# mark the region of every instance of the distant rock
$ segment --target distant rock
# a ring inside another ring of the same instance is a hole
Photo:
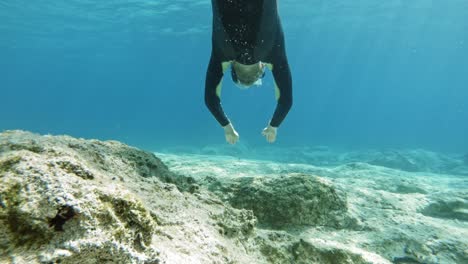
[[[431,203],[421,210],[421,213],[427,216],[435,217],[439,218],[454,219],[464,221],[468,221],[468,195],[463,198],[462,197],[458,198],[454,197],[448,199],[440,200]]]
[[[364,162],[374,165],[411,172],[420,172],[443,173],[449,174],[455,172],[461,164],[457,158],[442,154],[423,150],[417,149],[415,150],[395,150],[373,151],[369,152],[364,156],[359,159]],[[359,153],[356,153],[355,159],[359,157]]]
[[[413,159],[399,152],[395,151],[387,151],[382,153],[378,156],[369,161],[369,164],[382,166],[390,168],[402,170],[412,172],[421,171],[425,169]]]
[[[280,228],[297,225],[327,226],[337,228],[347,228],[356,226],[356,221],[347,215],[347,203],[345,194],[336,190],[331,183],[323,179],[310,175],[293,173],[284,175],[280,177],[247,177],[232,179],[229,181],[216,181],[208,183],[208,188],[212,191],[219,194],[223,198],[231,203],[235,208],[248,209],[253,211],[260,224],[270,226],[274,228]]]

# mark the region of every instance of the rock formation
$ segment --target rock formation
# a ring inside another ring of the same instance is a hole
[[[436,188],[427,181],[417,181],[396,171],[363,164],[345,165],[332,168],[307,167],[302,165],[261,162],[207,156],[157,155],[128,146],[119,142],[77,139],[67,136],[42,136],[22,131],[7,131],[0,134],[0,263],[279,263],[411,263],[462,263],[468,259],[466,236],[466,195],[461,191],[445,200],[442,189],[436,196],[432,194]],[[456,181],[447,179],[447,185]]]

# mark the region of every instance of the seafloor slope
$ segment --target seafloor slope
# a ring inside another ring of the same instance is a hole
[[[20,131],[8,131],[0,134],[0,263],[325,263],[468,263],[468,181],[462,159],[445,161],[431,154],[424,159],[413,153],[372,155],[368,153],[328,154],[329,161],[315,149],[288,152],[288,162],[262,161],[240,158],[237,152],[230,156],[220,156],[220,148],[208,148],[214,155],[148,153],[114,141],[83,140],[64,136],[42,136]],[[433,164],[433,158],[451,164]],[[424,161],[428,164],[422,169],[416,166]],[[395,169],[402,164],[409,167]]]

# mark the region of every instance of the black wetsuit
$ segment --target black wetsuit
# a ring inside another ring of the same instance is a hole
[[[243,64],[253,64],[260,61],[273,65],[272,73],[276,84],[279,90],[279,96],[276,108],[270,123],[274,127],[278,127],[286,116],[292,105],[292,80],[285,49],[283,32],[277,9],[277,0],[212,0],[213,19],[212,40],[212,51],[206,77],[205,90],[205,103],[213,115],[222,126],[228,125],[229,121],[222,109],[220,99],[217,94],[216,89],[223,76],[222,62],[234,60]]]

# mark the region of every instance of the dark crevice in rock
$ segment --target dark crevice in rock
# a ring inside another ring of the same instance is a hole
[[[64,231],[63,226],[67,221],[73,218],[76,214],[76,213],[73,207],[68,205],[65,205],[58,209],[58,211],[55,217],[49,220],[49,227],[54,227],[55,232],[56,231]]]

